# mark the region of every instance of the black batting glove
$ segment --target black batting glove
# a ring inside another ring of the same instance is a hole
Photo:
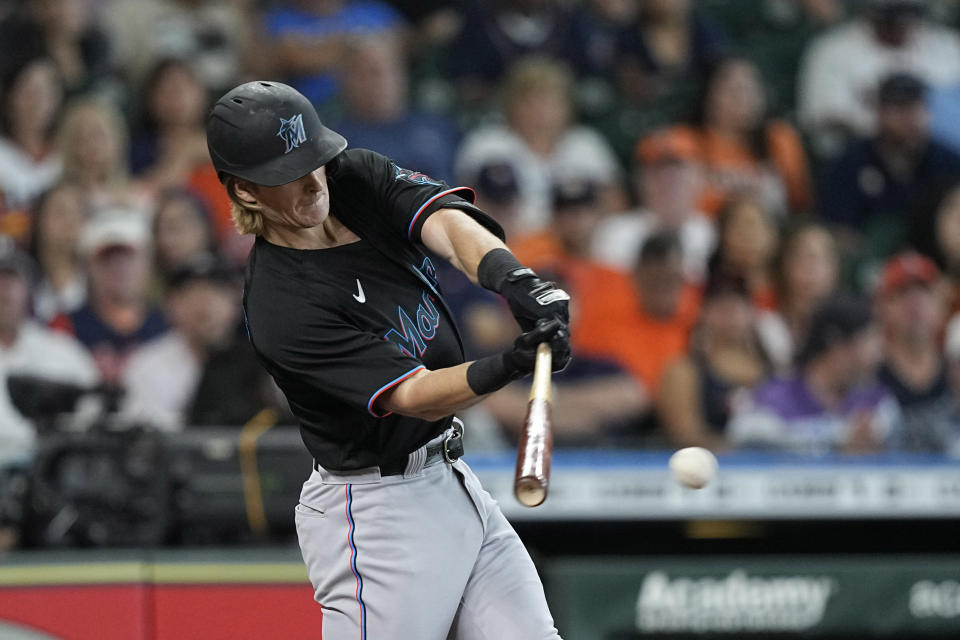
[[[491,393],[501,388],[510,382],[530,373],[535,369],[537,347],[540,343],[547,342],[550,346],[552,354],[552,371],[560,371],[565,368],[571,359],[570,338],[567,326],[558,319],[540,320],[534,328],[518,337],[512,348],[502,353],[486,357],[471,363],[466,373],[467,382],[473,392],[479,396]]]
[[[533,372],[535,364],[538,345],[545,342],[549,344],[552,354],[552,370],[556,372],[564,369],[571,359],[570,336],[567,326],[557,318],[549,320],[539,320],[533,329],[522,334],[515,340],[513,348],[503,353],[503,361],[508,373],[514,378],[521,377]]]
[[[504,249],[495,249],[485,254],[478,267],[478,281],[486,288],[500,293],[507,301],[510,309],[521,328],[526,332],[533,330],[539,320],[559,319],[564,325],[569,324],[569,295],[553,283],[541,280],[534,271],[521,265],[511,253]]]

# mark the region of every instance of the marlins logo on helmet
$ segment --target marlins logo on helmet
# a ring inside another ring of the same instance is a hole
[[[277,136],[282,138],[286,144],[286,148],[284,153],[288,153],[293,149],[298,147],[307,140],[302,118],[302,114],[298,114],[289,119],[280,118],[281,122],[281,126]]]

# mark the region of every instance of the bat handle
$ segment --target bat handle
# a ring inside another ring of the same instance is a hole
[[[533,378],[529,400],[541,399],[546,402],[550,402],[551,385],[552,353],[549,344],[544,342],[539,344],[537,348]]]

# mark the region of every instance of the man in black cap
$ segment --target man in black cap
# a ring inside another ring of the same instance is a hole
[[[821,212],[827,220],[855,229],[861,229],[876,218],[884,216],[905,217],[913,204],[937,186],[960,178],[960,156],[929,136],[929,112],[925,104],[926,86],[918,77],[905,73],[896,73],[884,79],[877,89],[877,133],[872,138],[852,144],[827,172],[821,188]]]
[[[499,225],[473,205],[470,189],[452,188],[421,173],[396,166],[387,157],[364,149],[346,150],[346,139],[322,125],[309,101],[291,87],[275,82],[250,82],[227,92],[212,109],[207,126],[209,152],[233,203],[238,229],[258,236],[248,260],[243,306],[249,337],[260,360],[286,396],[315,464],[296,509],[297,534],[317,600],[324,608],[322,635],[331,638],[404,637],[428,640],[491,638],[526,640],[558,639],[534,565],[506,519],[462,459],[462,429],[454,414],[532,370],[537,344],[549,343],[555,370],[569,361],[568,295],[522,266],[504,246]],[[504,295],[524,332],[505,352],[467,363],[458,334],[435,279],[436,271],[424,248],[453,263],[473,281]]]

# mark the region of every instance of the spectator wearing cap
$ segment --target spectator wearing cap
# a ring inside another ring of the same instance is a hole
[[[520,232],[519,228],[522,203],[520,188],[516,172],[510,162],[500,161],[494,161],[480,168],[472,185],[476,193],[476,200],[477,206],[497,220],[503,228],[507,238],[512,239]]]
[[[880,338],[866,301],[843,295],[830,297],[815,313],[805,342],[799,353],[796,373],[787,377],[770,379],[759,386],[751,396],[738,404],[727,428],[728,439],[737,448],[777,450],[809,455],[821,455],[833,452],[864,453],[876,451],[884,445],[899,425],[900,413],[896,400],[884,386],[876,382],[875,377],[882,355]]]
[[[702,299],[699,319],[691,338],[689,351],[671,363],[665,370],[657,403],[658,416],[668,438],[674,446],[700,446],[721,452],[729,447],[724,432],[737,396],[748,393],[772,373],[771,363],[759,338],[756,313],[745,281],[742,277],[718,273],[712,275],[707,282]]]
[[[7,381],[10,375],[20,375],[88,387],[96,384],[99,376],[96,365],[86,350],[71,337],[52,331],[29,319],[29,300],[34,267],[29,257],[15,248],[10,238],[0,235],[0,460],[31,454],[35,443],[35,430],[28,420],[17,411],[9,395]]]
[[[903,415],[903,423],[893,444],[896,448],[913,451],[936,451],[936,439],[930,436],[939,430],[929,423],[942,418],[953,403],[941,341],[946,318],[939,271],[931,260],[916,253],[902,253],[891,258],[885,266],[874,299],[884,344],[884,356],[877,379],[890,390],[899,402]]]
[[[556,272],[562,271],[561,264],[571,259],[591,261],[590,248],[595,227],[604,217],[597,184],[590,180],[574,176],[566,177],[560,176],[552,188],[552,224],[543,230],[516,237],[511,244],[512,250],[522,256],[525,264]]]
[[[167,315],[172,325],[169,332],[136,348],[129,357],[123,373],[124,398],[120,413],[133,419],[146,421],[163,430],[177,430],[194,426],[241,426],[266,407],[276,406],[269,382],[240,326],[239,281],[236,273],[212,260],[202,260],[176,271],[170,278],[166,302]]]
[[[574,115],[573,79],[568,69],[551,59],[537,57],[519,61],[511,69],[504,81],[504,123],[478,127],[467,135],[457,152],[455,174],[462,183],[472,184],[480,168],[494,162],[510,163],[516,174],[523,202],[520,224],[528,232],[541,230],[550,224],[552,188],[557,181],[571,177],[592,182],[597,186],[602,210],[607,213],[626,209],[626,195],[621,185],[622,171],[610,146],[595,130],[576,123]]]
[[[600,221],[593,235],[591,253],[596,260],[624,271],[630,271],[635,263],[640,247],[651,234],[661,231],[673,231],[679,236],[683,248],[685,273],[691,282],[698,283],[704,280],[708,259],[715,247],[716,233],[712,221],[696,207],[702,184],[702,167],[696,137],[687,129],[678,129],[659,131],[643,139],[636,145],[634,180],[640,205],[637,209],[607,217]]]
[[[849,139],[875,135],[878,112],[873,108],[876,90],[882,79],[896,72],[909,72],[929,85],[937,87],[960,83],[960,38],[950,29],[927,19],[927,0],[868,0],[861,16],[833,28],[811,42],[802,60],[798,86],[798,113],[802,128],[811,138],[816,156],[830,159],[841,152]]]
[[[914,74],[897,73],[882,79],[877,92],[877,131],[873,137],[852,144],[826,171],[820,192],[821,196],[820,207],[823,218],[830,223],[842,226],[853,244],[849,249],[857,250],[856,239],[869,238],[872,252],[880,255],[889,254],[901,240],[904,230],[912,221],[907,218],[910,208],[928,193],[935,191],[943,184],[960,180],[960,156],[930,137],[928,111],[924,99],[927,85]]]
[[[80,247],[88,268],[88,297],[85,305],[76,311],[58,316],[51,325],[73,335],[94,355],[104,384],[119,385],[127,357],[137,346],[162,334],[167,328],[163,314],[147,302],[151,258],[148,225],[137,213],[123,210],[105,210],[87,222],[81,234]]]

